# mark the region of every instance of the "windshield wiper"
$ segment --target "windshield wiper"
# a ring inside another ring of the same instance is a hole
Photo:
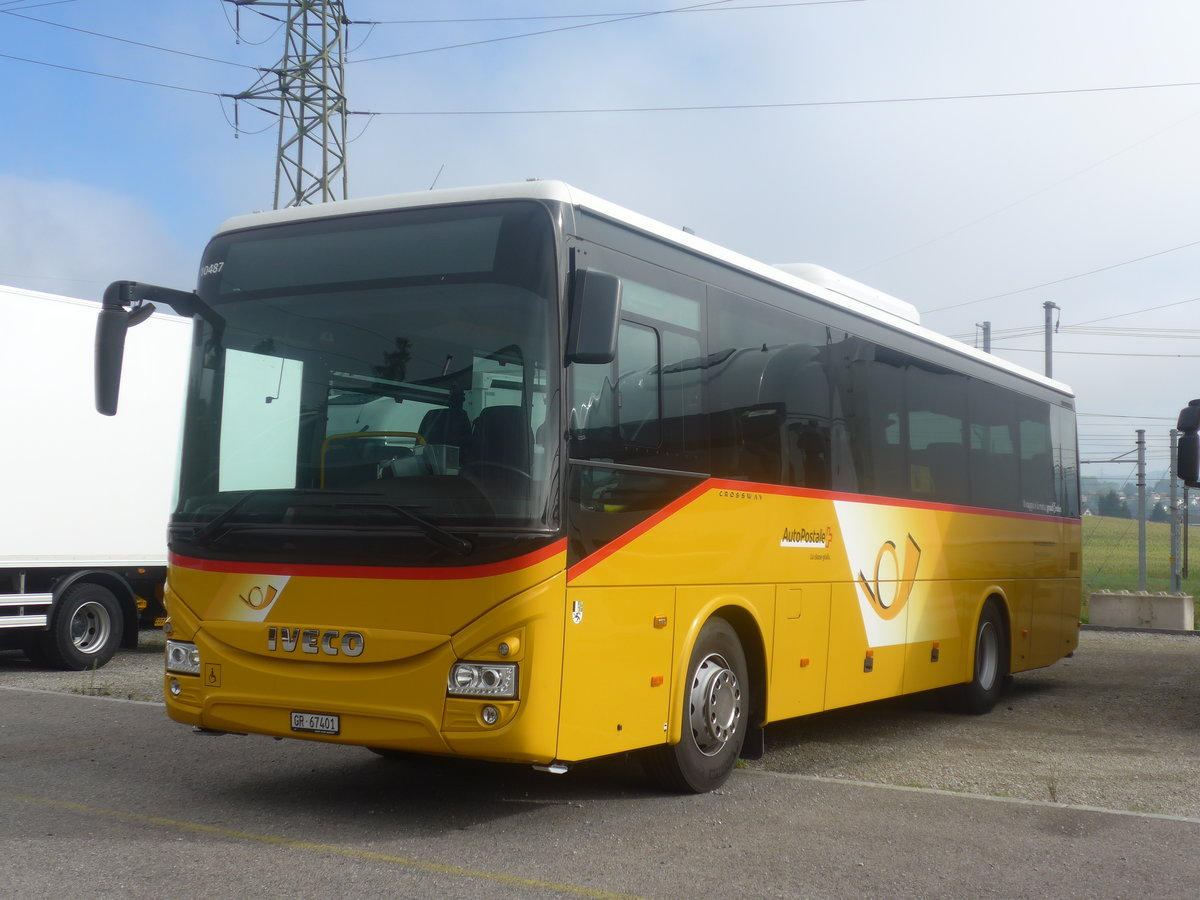
[[[200,544],[207,544],[215,537],[219,529],[227,523],[235,513],[239,510],[252,498],[272,491],[257,490],[248,492],[238,499],[207,523],[199,527],[192,533],[190,540]]]
[[[371,502],[353,505],[369,509],[383,509],[395,512],[414,524],[434,543],[460,556],[470,553],[473,549],[472,543],[464,537],[454,534],[422,516],[410,508],[382,501]],[[373,497],[377,495],[362,493],[339,494],[339,496],[352,496]]]
[[[338,506],[338,500],[344,498],[362,498],[365,502],[342,504],[346,508],[381,509],[396,513],[418,527],[423,535],[439,546],[458,555],[465,555],[473,551],[473,545],[469,540],[448,531],[409,508],[378,500],[378,495],[368,492],[336,492],[317,490],[256,490],[249,491],[212,519],[192,533],[190,540],[199,544],[208,544],[216,540],[221,529],[253,498],[265,495],[286,495],[290,498],[319,498],[326,501],[306,504],[310,506],[328,506],[332,510]]]

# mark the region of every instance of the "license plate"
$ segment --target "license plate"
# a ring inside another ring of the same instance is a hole
[[[340,731],[340,718],[335,715],[319,714],[299,712],[291,712],[291,731],[331,735],[338,735]]]

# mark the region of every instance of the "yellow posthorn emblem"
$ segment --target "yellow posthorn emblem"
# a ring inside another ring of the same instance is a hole
[[[873,580],[869,581],[860,570],[858,577],[858,582],[875,611],[882,619],[890,620],[896,617],[908,601],[915,583],[921,553],[921,549],[912,536],[908,533],[902,570],[895,543],[889,540],[881,546],[876,559]],[[899,577],[888,578],[889,571]]]

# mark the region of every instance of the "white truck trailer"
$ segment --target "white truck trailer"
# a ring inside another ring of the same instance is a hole
[[[156,331],[156,339],[132,342],[126,357],[121,416],[110,418],[95,412],[93,386],[94,345],[99,303],[0,285],[0,423],[0,650],[22,649],[31,660],[42,665],[79,670],[104,665],[120,647],[136,647],[141,610],[160,608],[166,561],[166,529],[170,508],[191,330],[190,320],[157,314],[142,325]]]

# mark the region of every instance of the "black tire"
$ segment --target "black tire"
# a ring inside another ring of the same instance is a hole
[[[970,682],[960,687],[956,704],[963,713],[978,715],[990,712],[1002,695],[1008,678],[1009,642],[1005,618],[994,600],[989,600],[982,610],[975,630],[973,676]]]
[[[71,586],[63,593],[55,607],[50,629],[39,636],[39,649],[47,664],[63,669],[76,671],[101,667],[111,659],[120,645],[123,629],[123,620],[119,604],[112,592],[99,585],[83,583]]]
[[[653,748],[645,755],[645,766],[650,777],[663,789],[684,793],[704,793],[715,789],[725,782],[735,766],[750,723],[750,685],[744,652],[735,630],[725,619],[711,618],[702,628],[691,654],[684,700],[682,737],[677,744]]]

